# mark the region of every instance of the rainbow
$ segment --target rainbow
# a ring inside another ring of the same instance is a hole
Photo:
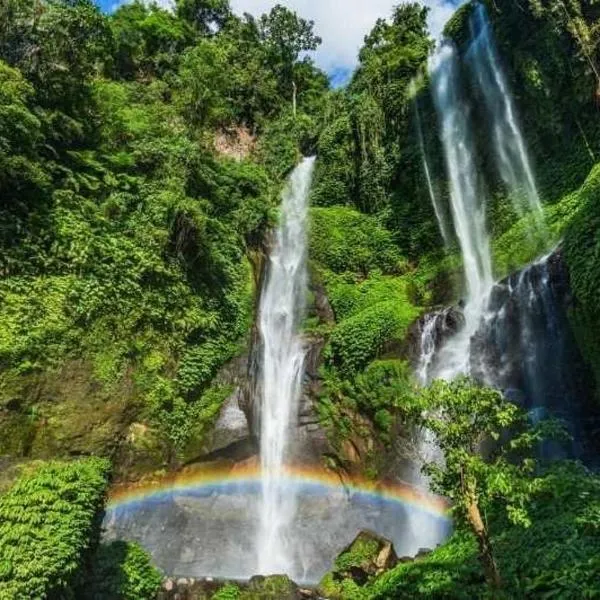
[[[107,508],[109,512],[126,508],[133,509],[140,505],[161,501],[169,497],[179,495],[195,495],[206,496],[216,493],[228,494],[251,493],[260,493],[260,468],[254,464],[233,467],[209,467],[190,469],[145,483],[130,485],[117,485],[111,491]],[[408,484],[400,482],[375,482],[360,478],[346,479],[322,468],[288,467],[282,470],[281,479],[291,486],[297,486],[305,493],[317,495],[343,491],[349,496],[357,496],[372,501],[394,502],[426,513],[435,518],[448,519],[449,503],[439,496],[424,493]]]

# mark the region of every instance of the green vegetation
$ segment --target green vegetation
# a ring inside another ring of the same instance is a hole
[[[0,450],[16,457],[44,458],[76,452],[114,455],[133,422],[149,427],[154,469],[184,460],[191,448],[199,448],[229,390],[213,381],[223,365],[246,348],[253,317],[256,275],[249,258],[261,250],[266,230],[273,223],[281,182],[312,138],[327,79],[302,53],[320,43],[309,23],[281,6],[258,18],[234,16],[226,2],[180,0],[174,13],[137,0],[126,4],[108,17],[89,0],[11,1],[0,6],[0,253],[2,257],[0,287]],[[83,427],[82,409],[69,396],[74,386],[93,410],[95,427]]]
[[[600,390],[600,262],[598,258],[600,254],[600,166],[593,170],[579,193],[578,202],[582,207],[570,224],[566,232],[564,246],[566,259],[570,269],[572,286],[576,299],[571,315],[576,335],[586,358],[594,370],[598,390]]]
[[[8,492],[0,497],[0,598],[7,600],[26,598],[70,597],[82,582],[83,571],[98,541],[110,466],[105,459],[87,459],[64,464],[54,462],[42,465],[31,472],[25,472]]]
[[[530,526],[531,522],[527,513],[527,504],[541,482],[535,477],[536,461],[531,457],[533,452],[551,431],[552,423],[541,423],[532,428],[528,426],[526,413],[505,399],[501,392],[480,385],[467,379],[458,379],[452,382],[436,381],[419,395],[413,409],[416,422],[434,434],[438,446],[444,457],[444,464],[431,463],[424,467],[430,478],[432,489],[451,501],[454,518],[461,527],[469,527],[477,540],[480,558],[487,582],[493,588],[500,589],[503,585],[502,576],[497,566],[488,528],[483,517],[492,503],[505,505],[508,520],[515,525]],[[484,453],[483,444],[492,442],[494,448]]]
[[[255,577],[247,584],[238,584],[229,583],[220,588],[214,595],[210,596],[213,600],[291,600],[298,597],[297,592],[297,586],[287,576],[281,575],[274,575],[266,577]]]
[[[324,268],[338,275],[349,272],[365,278],[374,270],[379,270],[389,275],[401,271],[404,265],[401,255],[389,231],[382,227],[375,218],[347,208],[337,206],[328,208],[313,208],[311,212],[311,258]]]
[[[197,460],[232,386],[220,376],[226,363],[248,350],[268,229],[275,223],[281,183],[302,154],[318,154],[311,209],[310,260],[314,296],[325,290],[334,319],[312,316],[305,329],[324,343],[316,408],[331,441],[326,466],[374,478],[386,474],[388,452],[417,424],[433,431],[447,461],[428,470],[436,489],[453,500],[456,531],[446,545],[363,586],[343,576],[324,581],[324,591],[340,598],[591,598],[599,596],[600,480],[574,463],[546,465],[529,458],[543,434],[499,394],[463,380],[434,386],[417,396],[409,362],[411,324],[433,306],[457,301],[460,259],[454,245],[444,249],[427,190],[414,115],[419,110],[435,193],[446,208],[449,193],[425,68],[433,43],[427,32],[427,9],[416,3],[402,4],[376,23],[360,50],[358,67],[346,89],[330,90],[327,78],[306,55],[320,44],[312,23],[278,4],[268,14],[235,16],[227,0],[176,0],[173,10],[134,0],[105,16],[91,0],[5,0],[0,6],[0,454],[7,457],[7,481],[21,461],[88,456],[113,458],[115,476],[131,480]],[[562,240],[574,291],[570,317],[583,352],[600,385],[600,134],[597,105],[600,94],[600,27],[598,8],[589,0],[486,1],[536,172],[551,241]],[[162,577],[139,546],[123,543],[99,544],[99,526],[111,466],[103,459],[91,458],[67,463],[51,462],[29,470],[0,499],[0,598],[153,599]],[[528,219],[518,219],[487,149],[488,128],[472,86],[465,86],[476,130],[479,169],[488,184],[490,226],[496,276],[506,276],[546,250],[528,236]],[[215,595],[222,600],[286,597],[296,590],[286,577],[273,577],[242,587],[227,584]],[[465,54],[472,2],[458,10],[445,29]],[[336,574],[355,569],[373,548],[358,546],[337,559]]]
[[[331,443],[338,453],[340,462],[344,462],[344,445],[347,440],[376,438],[382,445],[389,445],[394,431],[396,410],[404,392],[411,389],[410,369],[403,359],[406,353],[405,340],[409,327],[421,312],[414,304],[415,287],[408,263],[395,244],[392,235],[375,216],[363,214],[346,206],[313,207],[311,214],[310,254],[314,277],[323,283],[335,317],[335,325],[326,330],[328,344],[324,351],[324,365],[321,371],[325,385],[317,406],[321,422],[328,430]],[[381,456],[376,461],[376,452],[361,457],[364,468],[374,477],[381,466]]]
[[[239,587],[234,584],[225,584],[214,596],[213,594],[212,600],[239,600],[241,592]]]
[[[400,564],[380,576],[362,570],[378,547],[368,538],[360,539],[338,557],[332,570],[320,583],[320,591],[327,597],[349,600],[390,600],[399,598],[454,599],[496,598],[501,599],[551,597],[570,599],[597,597],[598,591],[600,537],[598,525],[600,478],[577,463],[565,462],[543,463],[532,458],[536,448],[550,436],[564,435],[558,424],[550,421],[532,426],[524,412],[504,399],[499,392],[463,379],[450,383],[439,381],[416,394],[405,395],[400,408],[408,422],[428,428],[433,432],[444,457],[444,464],[428,464],[425,469],[435,489],[451,499],[455,532],[447,542],[431,553]]]
[[[503,577],[503,589],[492,593],[485,583],[484,575],[479,562],[477,544],[471,532],[461,528],[442,546],[421,560],[400,565],[377,580],[368,590],[368,596],[374,600],[389,600],[401,598],[436,600],[466,600],[490,598],[559,598],[569,600],[597,597],[600,572],[598,522],[600,479],[586,471],[583,467],[570,463],[556,465],[540,478],[528,506],[528,513],[531,525],[526,528],[510,523],[503,508],[491,506],[486,515],[498,567]]]
[[[92,570],[86,578],[84,596],[93,600],[154,600],[162,580],[162,576],[151,563],[148,554],[137,544],[117,541],[99,546],[93,559]]]
[[[425,65],[433,43],[428,36],[426,23],[427,9],[418,4],[402,4],[395,8],[390,20],[380,19],[367,37],[359,55],[359,65],[347,89],[331,93],[323,110],[325,124],[317,141],[319,160],[313,192],[313,203],[320,206],[340,205],[353,207],[362,212],[375,215],[388,230],[404,256],[414,259],[441,246],[433,212],[421,174],[421,157],[413,135],[413,125],[411,121],[410,94],[411,81]]]

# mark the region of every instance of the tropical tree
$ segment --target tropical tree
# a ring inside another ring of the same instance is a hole
[[[160,76],[175,68],[185,47],[192,44],[194,35],[184,23],[169,11],[161,8],[157,5],[148,6],[140,0],[122,5],[110,18],[114,47],[114,61],[117,74],[122,78],[146,80],[153,76]]]
[[[316,50],[323,40],[314,33],[314,22],[305,20],[292,11],[280,5],[276,5],[269,13],[262,16],[259,21],[259,28],[267,53],[269,62],[275,70],[282,83],[282,93],[287,99],[291,91],[295,110],[296,109],[297,83],[295,79],[295,65],[302,53]]]
[[[504,398],[501,392],[481,385],[467,378],[460,378],[450,383],[438,380],[418,396],[414,409],[420,425],[433,433],[437,444],[443,456],[443,464],[429,462],[424,469],[430,478],[433,489],[452,500],[454,514],[459,523],[471,529],[478,542],[480,560],[488,583],[496,589],[502,585],[501,575],[495,558],[489,531],[484,514],[494,503],[504,505],[510,522],[526,527],[530,525],[527,506],[532,494],[539,489],[543,479],[536,477],[536,461],[530,454],[546,436],[559,433],[560,429],[555,422],[549,421],[532,427],[528,422],[526,413]]]
[[[231,11],[228,0],[176,0],[176,13],[179,18],[190,23],[201,35],[210,35],[219,31],[231,16]]]

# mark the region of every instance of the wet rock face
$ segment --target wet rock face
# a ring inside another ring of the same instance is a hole
[[[176,578],[167,578],[164,582],[157,596],[157,600],[208,600],[224,585],[211,579]]]
[[[431,351],[435,354],[446,341],[460,331],[465,324],[465,320],[461,305],[452,307],[444,308],[422,316],[419,320],[414,323],[409,332],[408,337],[409,356],[411,363],[417,368],[422,355],[423,345],[423,335],[431,335],[429,342],[433,345]]]
[[[580,458],[594,452],[590,438],[598,417],[593,401],[593,384],[573,335],[568,318],[568,311],[571,301],[569,274],[560,251],[499,282],[491,293],[487,313],[471,342],[471,372],[474,377],[503,390],[508,397],[530,411],[534,419],[552,415],[565,421],[575,440],[571,447],[558,449],[558,454],[563,453]],[[549,452],[556,453],[557,448],[548,448]]]
[[[257,442],[251,433],[249,424],[246,415],[239,404],[243,394],[241,388],[237,388],[224,404],[209,439],[207,447],[207,454],[203,459],[210,460],[227,459],[237,461],[243,461],[255,455],[258,449]]]

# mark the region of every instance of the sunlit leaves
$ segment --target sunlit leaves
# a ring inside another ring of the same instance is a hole
[[[0,599],[24,598],[39,599],[55,596],[69,596],[77,582],[78,573],[83,566],[86,555],[96,542],[98,519],[102,513],[110,466],[107,461],[100,459],[88,459],[70,463],[50,463],[22,476],[12,488],[0,498]]]

